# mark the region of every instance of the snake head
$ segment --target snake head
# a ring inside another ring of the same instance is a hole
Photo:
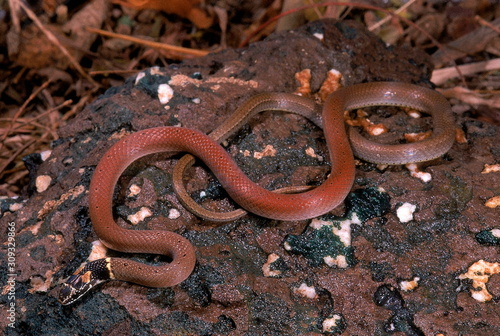
[[[81,267],[63,283],[59,293],[59,302],[64,305],[68,305],[78,300],[79,299],[97,285],[113,278],[110,266],[110,261],[109,257],[104,259],[101,259],[90,262]]]

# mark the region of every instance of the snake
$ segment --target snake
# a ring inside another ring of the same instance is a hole
[[[395,165],[433,160],[447,152],[453,146],[455,134],[453,115],[448,101],[440,94],[434,90],[411,84],[398,82],[371,82],[344,87],[330,94],[320,109],[312,99],[285,93],[262,93],[251,98],[236,110],[223,124],[208,135],[197,130],[181,127],[166,126],[144,129],[126,136],[113,145],[97,163],[89,188],[89,213],[95,232],[104,245],[113,250],[131,253],[148,253],[168,256],[171,262],[158,265],[148,265],[127,259],[110,257],[89,262],[81,267],[63,283],[59,295],[59,301],[66,305],[76,301],[98,284],[110,280],[122,280],[150,287],[170,287],[181,283],[193,272],[196,262],[195,249],[188,239],[174,232],[162,230],[131,230],[120,227],[113,218],[113,196],[115,187],[121,174],[133,161],[150,154],[162,152],[185,152],[191,154],[174,170],[173,187],[186,193],[180,200],[193,213],[209,220],[224,221],[229,216],[224,213],[207,213],[188,196],[182,184],[182,173],[193,161],[193,157],[200,159],[215,176],[231,198],[246,211],[266,218],[285,221],[310,219],[326,214],[343,202],[353,185],[355,174],[354,156],[373,163]],[[332,167],[329,174],[322,184],[312,189],[298,193],[294,190],[270,191],[256,184],[245,175],[227,151],[219,144],[233,134],[254,115],[265,110],[277,110],[295,113],[304,116],[323,129]],[[392,145],[382,144],[367,140],[353,127],[346,128],[344,124],[344,111],[371,106],[396,106],[413,108],[432,115],[433,131],[431,137],[418,142]]]

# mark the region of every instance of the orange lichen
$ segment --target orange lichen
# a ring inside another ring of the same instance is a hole
[[[490,208],[495,208],[499,206],[500,206],[500,196],[496,196],[491,198],[486,201],[485,206],[489,207]]]
[[[455,131],[456,132],[455,137],[455,141],[458,143],[467,143],[467,139],[466,139],[464,131],[462,129],[456,128]]]
[[[295,78],[299,83],[299,87],[295,90],[295,94],[296,94],[307,97],[311,95],[311,88],[310,83],[311,77],[311,73],[310,69],[305,69],[295,74]]]
[[[213,17],[203,10],[200,6],[204,1],[198,0],[173,0],[169,1],[157,0],[114,0],[111,2],[135,9],[149,9],[160,10],[168,13],[175,14],[188,19],[199,28],[207,28],[211,26],[213,22]]]
[[[334,69],[332,69],[327,73],[327,77],[323,83],[318,93],[318,97],[319,97],[321,101],[325,101],[330,94],[336,91],[341,87],[341,83],[340,82],[342,78],[342,74],[338,71]]]
[[[494,172],[500,172],[500,164],[492,164],[494,165],[485,164],[485,165],[482,172],[480,173],[485,174],[486,174]]]
[[[382,124],[375,124],[367,118],[368,114],[362,110],[356,110],[356,119],[350,119],[348,112],[344,115],[346,123],[351,126],[357,126],[362,127],[364,131],[371,135],[375,136],[383,134],[389,131],[386,126]]]
[[[467,272],[462,274],[457,277],[460,279],[469,279],[473,281],[471,290],[471,296],[478,301],[483,302],[489,301],[493,298],[486,288],[486,284],[491,276],[500,273],[500,263],[491,263],[483,260],[479,260],[473,264],[469,267]]]

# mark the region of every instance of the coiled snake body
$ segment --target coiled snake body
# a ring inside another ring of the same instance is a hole
[[[112,199],[115,186],[120,176],[130,163],[139,158],[149,154],[167,151],[188,152],[202,160],[215,175],[232,199],[248,211],[267,218],[282,220],[296,220],[309,219],[325,214],[340,204],[351,189],[355,175],[354,154],[367,161],[384,164],[401,164],[431,160],[440,156],[449,150],[454,140],[454,123],[450,107],[446,99],[435,91],[410,84],[389,82],[375,82],[355,85],[341,89],[331,94],[323,106],[321,115],[323,128],[332,164],[330,175],[319,187],[297,194],[281,194],[264,189],[246,177],[230,156],[218,143],[233,133],[253,115],[265,110],[281,110],[303,115],[320,124],[314,103],[309,99],[289,94],[264,94],[255,96],[242,106],[222,125],[208,136],[195,130],[176,127],[158,127],[140,131],[123,138],[109,149],[96,167],[89,189],[89,203],[90,215],[96,234],[107,247],[118,251],[148,253],[167,255],[173,260],[169,263],[159,266],[151,266],[122,258],[106,258],[88,263],[69,278],[60,291],[60,301],[64,304],[72,303],[100,282],[112,279],[128,281],[151,287],[167,287],[175,285],[186,279],[194,269],[196,259],[194,247],[187,239],[173,232],[158,230],[126,230],[117,225],[112,214]],[[387,105],[411,107],[433,115],[433,136],[423,141],[409,144],[383,145],[366,140],[354,128],[350,128],[348,138],[344,124],[343,111],[375,105]],[[181,199],[188,209],[201,216],[213,220],[227,220],[224,214],[202,212],[192,200],[184,195]],[[174,175],[175,190],[184,190],[178,173]]]

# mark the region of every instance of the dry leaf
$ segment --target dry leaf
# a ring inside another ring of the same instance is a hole
[[[430,13],[425,15],[416,22],[419,27],[435,38],[438,38],[444,30],[445,26],[446,19],[444,14],[436,13]],[[429,38],[420,31],[412,27],[409,31],[408,35],[411,40],[414,41],[415,45],[422,45],[425,43],[429,42]]]
[[[171,0],[167,1],[161,0],[114,0],[111,2],[139,10],[142,9],[149,9],[160,10],[171,14],[175,14],[188,19],[199,28],[207,28],[211,26],[213,22],[213,16],[206,13],[203,9],[198,6],[203,0]]]
[[[485,105],[496,109],[500,108],[500,94],[484,94],[480,93],[461,87],[453,87],[455,88],[439,90],[439,92],[447,98],[455,98],[468,104],[477,106],[480,105]]]

